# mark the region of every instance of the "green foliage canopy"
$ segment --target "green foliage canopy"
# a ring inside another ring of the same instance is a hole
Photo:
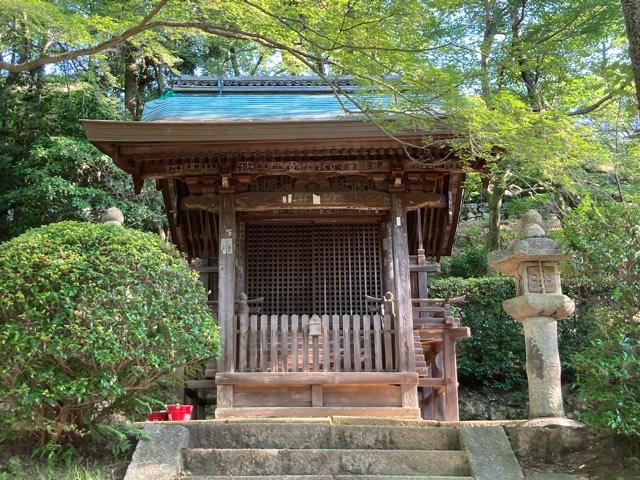
[[[572,266],[573,281],[585,292],[590,307],[585,313],[592,325],[588,339],[588,346],[573,356],[572,363],[577,373],[577,385],[579,394],[586,407],[582,413],[583,418],[593,429],[610,430],[625,435],[640,436],[640,320],[640,210],[637,205],[640,200],[637,196],[622,202],[586,200],[566,217],[564,229],[565,241],[574,252]]]

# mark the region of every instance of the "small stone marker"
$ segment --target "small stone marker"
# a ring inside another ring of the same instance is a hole
[[[124,216],[121,210],[116,207],[110,207],[102,213],[101,218],[101,223],[112,225],[123,226]]]
[[[516,320],[523,324],[526,347],[526,366],[529,394],[529,418],[554,417],[565,417],[561,387],[561,367],[558,349],[557,332],[557,321],[569,316],[575,311],[575,304],[570,298],[562,294],[558,264],[566,257],[553,240],[546,237],[541,225],[542,217],[536,210],[529,210],[521,218],[521,226],[522,238],[503,250],[489,252],[489,265],[507,275],[515,277],[518,297],[503,301],[503,309]]]

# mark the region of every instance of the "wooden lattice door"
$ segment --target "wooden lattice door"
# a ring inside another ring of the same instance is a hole
[[[365,295],[380,297],[382,292],[381,267],[381,243],[378,223],[356,224],[300,224],[270,225],[260,224],[248,225],[246,233],[247,291],[249,298],[264,297],[261,312],[271,314],[368,314]]]

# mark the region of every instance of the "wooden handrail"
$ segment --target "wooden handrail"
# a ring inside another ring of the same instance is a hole
[[[411,301],[431,304],[439,304],[444,307],[446,304],[453,305],[466,305],[471,297],[467,294],[460,296],[456,297],[438,298],[412,298]]]

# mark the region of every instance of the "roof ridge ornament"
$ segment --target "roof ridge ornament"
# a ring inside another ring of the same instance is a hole
[[[329,82],[319,76],[284,76],[276,77],[262,76],[218,77],[200,76],[182,76],[175,80],[173,87],[173,91],[208,92],[214,91],[218,93],[227,92],[241,93],[270,92],[307,92],[332,93],[336,87],[344,91],[354,91],[360,88],[352,76],[332,77]]]

